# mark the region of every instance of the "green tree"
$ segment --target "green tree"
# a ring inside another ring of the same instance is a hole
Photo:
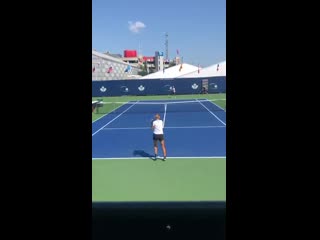
[[[147,66],[145,61],[143,65],[140,65],[140,71],[138,73],[139,75],[144,76],[148,74],[147,70]]]

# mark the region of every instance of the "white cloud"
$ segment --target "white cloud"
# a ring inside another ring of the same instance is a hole
[[[138,33],[141,29],[145,28],[146,26],[143,22],[137,21],[133,23],[134,22],[129,21],[128,24],[129,22],[129,30],[134,33]]]

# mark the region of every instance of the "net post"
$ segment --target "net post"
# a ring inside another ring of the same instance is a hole
[[[99,114],[99,108],[100,108],[103,101],[103,99],[97,99],[98,102],[96,108],[96,114]]]

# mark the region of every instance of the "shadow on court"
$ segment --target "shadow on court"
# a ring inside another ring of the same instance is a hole
[[[143,150],[134,150],[133,154],[135,155],[133,156],[147,157],[151,159],[153,159],[154,155],[151,155]]]

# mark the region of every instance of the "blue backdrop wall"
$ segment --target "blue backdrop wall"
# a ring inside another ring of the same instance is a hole
[[[196,94],[200,93],[203,85],[203,80],[208,80],[208,93],[226,93],[226,77],[213,77],[209,78],[194,78],[163,80],[165,79],[139,80],[122,80],[100,81],[92,81],[92,96],[95,97],[112,96],[135,95],[166,95],[170,94],[172,86],[174,86],[176,90],[176,94]]]

